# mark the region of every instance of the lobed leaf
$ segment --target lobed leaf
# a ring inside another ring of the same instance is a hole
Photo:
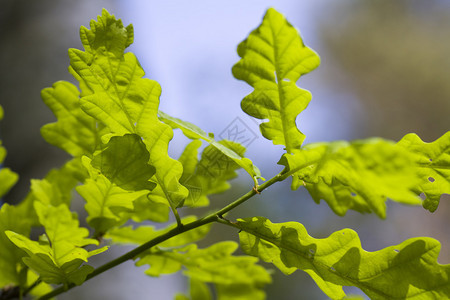
[[[0,289],[11,284],[17,286],[21,284],[21,280],[20,275],[25,266],[23,265],[22,258],[25,254],[23,251],[18,250],[16,246],[9,240],[5,232],[9,230],[28,236],[30,233],[31,223],[24,219],[20,211],[14,206],[4,203],[0,209],[0,247],[1,251],[0,260]],[[22,220],[19,223],[18,220]]]
[[[203,150],[200,161],[197,157],[198,153],[198,148],[200,145],[198,140],[193,140],[186,148],[179,160],[183,165],[184,170],[183,175],[180,181],[189,189],[190,193],[189,198],[182,204],[195,207],[209,205],[208,195],[220,193],[225,191],[231,187],[228,181],[237,176],[236,170],[240,167],[236,162],[213,145],[208,146]],[[243,156],[246,148],[238,143],[223,140],[217,143],[223,145],[238,155]]]
[[[8,168],[3,168],[2,165],[7,153],[6,149],[2,146],[2,143],[0,139],[0,198],[7,194],[11,188],[15,185],[19,178],[18,174],[14,172]],[[2,106],[0,104],[0,120],[4,119],[3,118],[3,114],[4,114]]]
[[[435,141],[430,143],[423,142],[416,134],[409,134],[403,137],[397,144],[414,154],[414,161],[421,180],[420,184],[414,190],[419,194],[423,192],[426,198],[422,206],[432,212],[434,212],[437,208],[442,194],[450,194],[450,132],[448,132]]]
[[[107,178],[113,183],[122,188],[129,191],[144,190],[152,190],[156,185],[148,180],[155,174],[155,168],[148,164],[149,160],[149,154],[144,144],[139,136],[135,134],[127,134],[123,136],[116,136],[111,138],[105,148],[99,153],[94,156],[91,162],[92,166],[97,169]]]
[[[111,133],[103,137],[104,140],[114,135],[137,134],[142,137],[150,156],[150,164],[156,168],[156,179],[169,202],[176,206],[187,197],[188,190],[178,182],[182,172],[182,165],[168,156],[168,144],[174,135],[171,127],[159,121],[157,116],[161,89],[156,81],[143,78],[144,73],[135,56],[131,53],[124,53],[125,49],[131,44],[133,37],[133,26],[124,27],[121,20],[117,20],[104,9],[102,15],[98,17],[98,22],[92,21],[90,30],[82,27],[80,32],[81,38],[85,51],[70,49],[69,54],[71,62],[71,72],[79,82],[82,90],[81,107],[86,113],[105,125]]]
[[[308,273],[327,296],[333,299],[342,299],[345,295],[342,286],[354,286],[359,288],[372,299],[404,299],[408,298],[435,299],[442,299],[450,297],[450,265],[441,265],[436,261],[440,250],[440,243],[432,238],[413,238],[395,246],[391,246],[375,252],[368,252],[362,249],[358,235],[350,229],[345,229],[334,233],[324,239],[317,239],[310,237],[302,224],[294,222],[278,223],[271,223],[268,219],[261,217],[239,219],[236,226],[241,229],[239,234],[242,248],[247,254],[259,257],[264,261],[272,263],[280,269],[283,273],[288,274],[300,269]]]
[[[73,156],[78,157],[84,155],[91,155],[94,151],[99,141],[96,122],[93,118],[81,110],[79,95],[80,94],[76,86],[68,82],[62,81],[54,83],[53,87],[42,90],[41,96],[44,102],[53,112],[58,120],[54,123],[44,125],[41,129],[41,134],[47,142],[64,150]]]
[[[237,164],[245,170],[253,179],[257,183],[256,179],[261,178],[261,174],[259,169],[254,165],[250,159],[243,157],[243,154],[238,153],[233,150],[233,148],[227,147],[227,144],[220,141],[219,142],[215,140],[212,134],[208,134],[197,126],[189,122],[178,119],[170,116],[159,110],[159,115],[161,120],[172,127],[174,129],[178,128],[182,130],[183,134],[187,137],[191,139],[199,139],[204,140],[214,147],[224,155],[233,160]]]
[[[23,258],[24,263],[40,275],[40,277],[44,282],[56,284],[62,283],[66,284],[70,283],[81,284],[89,273],[93,271],[93,268],[87,265],[82,265],[82,263],[87,261],[90,256],[103,252],[106,248],[97,249],[89,252],[82,247],[93,244],[97,246],[99,241],[85,238],[90,234],[87,229],[79,227],[78,220],[75,215],[72,214],[67,206],[63,204],[57,207],[47,205],[35,201],[34,206],[40,222],[45,228],[46,234],[40,237],[40,241],[34,241],[23,235],[12,231],[5,231],[8,238],[18,247],[26,252],[29,256]]]
[[[303,183],[317,203],[323,198],[337,215],[344,215],[349,208],[362,212],[369,212],[374,211],[380,218],[385,218],[386,212],[385,198],[407,204],[420,204],[421,200],[412,190],[419,181],[418,175],[413,165],[413,159],[410,153],[404,149],[388,141],[380,139],[356,140],[350,143],[342,141],[306,145],[302,150],[297,150],[292,154],[284,154],[278,163],[287,167],[287,172],[293,176],[292,188],[296,189]]]
[[[113,183],[101,173],[98,172],[91,164],[91,160],[87,157],[83,157],[83,163],[91,176],[86,180],[84,185],[78,186],[76,189],[81,196],[85,199],[86,203],[85,208],[88,214],[87,220],[88,224],[94,228],[97,233],[104,233],[114,226],[120,225],[127,221],[127,217],[122,213],[133,211],[134,207],[133,202],[139,198],[148,194],[148,190],[133,191],[129,191],[122,188]]]
[[[271,282],[271,278],[267,271],[262,267],[256,264],[257,260],[252,257],[244,256],[233,256],[232,253],[237,249],[237,243],[230,241],[225,241],[213,245],[204,249],[197,249],[196,245],[192,244],[183,248],[174,249],[167,251],[163,251],[159,249],[153,249],[148,253],[141,255],[139,261],[135,264],[138,266],[149,264],[150,268],[145,273],[151,276],[157,276],[176,272],[185,267],[184,275],[192,279],[204,282],[214,283],[224,289],[237,285],[245,286],[245,288],[240,290],[245,293],[249,290],[259,289]]]
[[[193,279],[188,280],[190,281],[189,287],[190,296],[187,296],[182,294],[178,294],[175,296],[175,300],[213,300],[212,295],[210,290],[207,284],[201,281]]]
[[[36,202],[41,202],[47,205],[58,206],[64,204],[69,207],[72,199],[72,190],[78,183],[83,181],[87,177],[87,173],[82,166],[80,158],[75,158],[65,163],[60,169],[53,169],[48,172],[44,179],[41,180],[31,179],[31,190],[24,200],[17,206],[23,218],[27,219],[35,226],[39,226],[38,218],[35,211],[34,204]]]
[[[300,77],[316,68],[320,62],[319,56],[312,50],[304,45],[303,41],[298,32],[282,15],[271,7],[266,13],[260,26],[249,34],[247,39],[240,43],[237,51],[241,59],[232,69],[234,77],[238,79],[243,80],[253,87],[254,91],[242,100],[241,107],[247,114],[259,119],[267,119],[269,122],[263,122],[260,127],[263,136],[271,141],[276,145],[285,145],[288,153],[300,147],[306,136],[298,130],[295,122],[298,114],[306,108],[311,98],[311,94],[307,91],[299,88],[295,83]]]

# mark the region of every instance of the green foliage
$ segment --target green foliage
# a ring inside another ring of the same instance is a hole
[[[64,203],[57,207],[46,205],[40,202],[35,202],[35,209],[40,222],[45,229],[46,233],[40,236],[39,241],[34,241],[23,235],[12,231],[5,232],[9,239],[17,246],[26,252],[28,256],[23,258],[24,263],[39,274],[41,279],[46,282],[55,284],[64,283],[62,284],[74,283],[79,285],[83,283],[87,275],[93,271],[93,267],[86,265],[81,266],[83,262],[87,262],[88,257],[105,251],[106,247],[89,252],[82,247],[93,244],[98,246],[98,241],[86,238],[89,234],[87,229],[79,227],[77,216],[72,214]]]
[[[407,134],[398,144],[414,154],[414,162],[422,182],[415,187],[415,191],[419,193],[423,192],[427,196],[422,206],[432,212],[434,212],[438,207],[441,195],[445,193],[450,195],[450,170],[448,166],[450,165],[450,132],[448,132],[432,143],[425,143],[415,134]]]
[[[242,58],[233,68],[233,75],[238,79],[244,80],[256,90],[242,100],[241,106],[244,112],[259,119],[269,119],[269,121],[260,125],[262,135],[277,145],[285,145],[288,153],[295,149],[300,147],[305,137],[298,129],[295,122],[297,115],[307,107],[311,98],[311,93],[296,86],[296,82],[300,77],[316,68],[320,64],[319,56],[304,44],[296,29],[278,12],[271,8],[267,12],[261,25],[250,34],[247,39],[240,43],[238,47],[238,54]]]
[[[105,10],[88,28],[81,27],[80,35],[84,50],[69,49],[70,73],[78,80],[80,89],[68,82],[59,82],[42,91],[42,98],[58,120],[41,128],[45,140],[70,154],[73,158],[58,169],[53,169],[41,180],[33,179],[27,197],[17,206],[4,204],[0,211],[0,284],[2,300],[29,294],[50,299],[130,259],[136,260],[136,266],[149,265],[145,273],[154,277],[181,271],[190,281],[189,295],[177,294],[176,299],[208,300],[265,299],[264,286],[272,281],[269,270],[258,264],[259,259],[273,264],[287,275],[299,269],[309,274],[325,294],[334,300],[346,298],[342,286],[356,286],[373,299],[450,298],[450,266],[437,263],[440,243],[432,238],[416,238],[373,252],[363,251],[358,235],[350,229],[338,231],[323,239],[311,238],[301,223],[291,222],[275,224],[260,216],[231,222],[224,217],[230,211],[275,183],[292,177],[292,188],[306,187],[316,202],[325,201],[337,215],[344,215],[350,209],[363,213],[374,213],[385,219],[387,199],[411,205],[421,204],[420,193],[425,195],[424,208],[435,211],[442,194],[450,192],[450,132],[432,143],[424,143],[414,134],[406,135],[398,144],[378,138],[348,142],[342,141],[302,145],[305,137],[296,126],[295,119],[307,106],[311,98],[310,93],[297,87],[296,80],[319,65],[319,56],[304,44],[296,29],[275,10],[269,8],[262,22],[237,49],[241,59],[233,68],[234,76],[249,83],[255,90],[242,100],[242,109],[249,115],[264,120],[260,127],[262,135],[277,145],[284,145],[286,149],[278,164],[284,167],[281,172],[260,185],[258,180],[263,180],[259,170],[245,155],[245,147],[233,141],[218,141],[197,126],[159,111],[161,88],[157,82],[143,77],[144,72],[134,54],[124,51],[133,41],[133,26],[126,26]],[[223,207],[203,216],[179,217],[184,207],[210,206],[210,196],[228,190],[240,167],[252,177],[254,185],[249,192]],[[210,231],[213,222],[238,229],[242,249],[247,255],[233,255],[239,245],[232,241],[221,241],[201,249],[197,245]],[[96,269],[88,264],[88,259],[106,250],[108,246],[96,247],[105,242],[114,245],[132,244],[136,248]],[[169,157],[168,148],[175,128],[191,139],[178,159]],[[80,227],[78,215],[70,210],[74,189],[84,199],[88,228]],[[3,167],[0,171],[0,196],[5,195],[17,180],[17,174]],[[159,229],[143,221],[167,222],[171,210],[176,222]],[[30,234],[33,225],[46,232],[37,238]],[[17,295],[5,296],[10,287],[17,288]],[[0,145],[0,164],[7,151]],[[202,151],[202,140],[208,144]],[[0,106],[0,120],[4,112]]]
[[[440,242],[430,238],[415,238],[407,240],[397,246],[391,246],[375,252],[368,252],[362,249],[358,235],[351,228],[335,232],[326,239],[315,239],[310,237],[302,224],[293,222],[274,224],[267,219],[262,217],[247,218],[238,220],[237,227],[241,229],[240,238],[242,248],[247,254],[256,256],[267,262],[271,262],[286,274],[290,274],[299,268],[308,273],[329,297],[335,299],[345,297],[342,286],[357,286],[372,299],[401,299],[418,297],[442,299],[449,295],[450,287],[448,280],[450,273],[450,265],[441,265],[436,262],[440,249]]]
[[[409,204],[421,204],[420,199],[411,190],[418,184],[419,180],[412,157],[408,151],[390,142],[379,139],[354,141],[350,143],[342,141],[306,145],[302,150],[298,150],[292,154],[284,154],[279,163],[285,166],[293,177],[292,190],[304,184],[316,202],[324,198],[336,214],[344,215],[349,208],[361,212],[369,212],[373,211],[379,216],[384,218],[386,209],[385,202],[387,197],[393,200]]]
[[[238,245],[230,241],[218,243],[204,249],[199,249],[193,244],[180,248],[176,248],[169,250],[163,250],[156,248],[148,253],[144,253],[136,264],[138,266],[147,264],[151,266],[145,273],[151,276],[156,276],[173,273],[185,268],[183,274],[194,280],[204,282],[215,283],[220,294],[229,295],[222,298],[227,299],[232,290],[238,288],[235,292],[236,295],[245,294],[245,296],[252,294],[261,296],[261,292],[257,292],[258,289],[271,282],[270,276],[264,268],[256,264],[258,260],[252,257],[246,256],[233,256],[232,253],[237,249]],[[262,299],[260,297],[251,299]]]

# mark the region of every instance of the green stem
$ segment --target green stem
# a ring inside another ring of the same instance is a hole
[[[222,216],[237,206],[243,203],[256,194],[258,194],[268,187],[277,182],[283,180],[282,172],[277,175],[258,187],[255,187],[250,191],[225,207],[203,218],[184,225],[179,222],[177,227],[147,242],[136,248],[113,260],[97,268],[86,277],[86,281],[122,263],[134,258],[141,253],[171,238],[180,234],[212,222],[227,222]],[[70,285],[60,287],[40,297],[39,300],[44,300],[52,298],[75,287],[75,284],[68,284]]]
[[[23,291],[23,296],[25,296],[33,289],[38,285],[42,282],[41,281],[39,277],[36,281]]]

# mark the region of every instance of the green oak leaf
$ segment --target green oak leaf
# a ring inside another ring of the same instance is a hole
[[[296,122],[297,115],[306,108],[311,99],[311,94],[307,91],[300,88],[296,85],[296,81],[303,75],[315,69],[320,63],[319,56],[312,50],[304,45],[303,41],[298,32],[282,15],[271,7],[266,13],[260,26],[251,32],[247,39],[240,43],[237,51],[241,59],[232,69],[234,77],[238,79],[243,80],[253,87],[254,91],[242,100],[241,107],[247,114],[259,119],[268,119],[268,122],[263,122],[260,127],[263,136],[271,141],[276,145],[285,145],[288,153],[300,147],[306,136],[297,129]]]
[[[169,216],[170,208],[166,199],[164,198],[162,202],[153,201],[156,199],[152,194],[146,194],[134,200],[133,204],[134,210],[128,213],[124,213],[127,219],[131,219],[139,223],[147,220],[155,222],[166,222],[169,220]]]
[[[196,245],[192,244],[182,248],[178,248],[164,251],[157,248],[151,250],[141,255],[136,265],[140,266],[148,264],[150,267],[145,273],[151,276],[158,276],[162,274],[168,274],[176,272],[184,268],[183,274],[192,279],[203,282],[212,283],[223,287],[238,284],[245,286],[249,289],[260,289],[266,284],[271,283],[271,278],[269,274],[263,267],[256,264],[258,260],[253,257],[245,256],[233,256],[232,254],[237,248],[237,243],[230,241],[223,241],[204,249],[198,249]]]
[[[149,160],[149,154],[144,144],[139,136],[135,134],[127,134],[123,136],[115,136],[110,139],[108,143],[102,151],[94,156],[91,163],[93,167],[97,169],[107,178],[113,183],[122,188],[129,191],[142,190],[146,189],[151,191],[156,185],[148,180],[155,174],[155,168],[148,164]]]
[[[92,21],[90,31],[82,26],[80,34],[85,51],[74,49],[69,49],[70,65],[70,71],[80,83],[81,91],[81,106],[83,111],[107,127],[110,133],[103,136],[102,141],[114,136],[121,136],[127,134],[138,134],[143,140],[150,155],[150,164],[156,168],[156,181],[161,187],[167,200],[175,206],[182,202],[188,195],[188,190],[178,182],[182,174],[182,165],[168,156],[168,144],[173,136],[172,128],[159,120],[157,115],[161,88],[157,82],[143,77],[145,73],[133,53],[124,53],[125,49],[130,45],[133,39],[133,26],[124,27],[121,20],[117,20],[104,9],[102,15],[98,17],[98,21]]]
[[[245,253],[255,256],[278,267],[284,274],[290,274],[298,269],[302,270],[309,274],[326,295],[333,299],[342,299],[345,295],[342,286],[354,286],[359,288],[372,299],[404,299],[408,298],[435,299],[445,299],[450,297],[450,265],[442,265],[437,262],[438,255],[440,250],[440,243],[432,238],[415,238],[409,239],[398,245],[389,247],[373,252],[368,252],[363,249],[357,233],[350,229],[345,229],[334,233],[324,239],[316,239],[310,236],[302,224],[294,222],[274,223],[263,217],[255,217],[244,219],[239,219],[235,226],[241,229],[239,234],[241,246]]]
[[[176,300],[213,300],[212,295],[210,290],[207,284],[201,281],[193,279],[189,279],[189,294],[191,295],[187,296],[182,294],[176,294],[175,299]]]
[[[10,190],[17,182],[19,178],[18,174],[14,172],[8,168],[1,168],[0,171],[0,197],[2,197],[7,194]]]
[[[112,227],[123,224],[128,219],[124,213],[133,211],[134,207],[134,201],[143,196],[148,195],[149,190],[129,191],[124,189],[113,183],[101,173],[96,170],[92,165],[91,160],[87,157],[82,157],[83,163],[91,176],[86,180],[84,185],[78,186],[75,190],[85,199],[86,203],[85,208],[88,214],[87,220],[88,224],[94,228],[99,233],[105,233]]]
[[[14,172],[8,168],[1,167],[1,165],[5,159],[7,152],[6,150],[2,145],[1,139],[0,142],[0,198],[8,193],[11,188],[15,185],[19,178],[18,174]],[[2,106],[0,104],[0,120],[4,119],[3,118],[3,114],[4,114]]]
[[[151,240],[176,228],[178,224],[173,224],[163,229],[155,230],[154,226],[146,226],[142,225],[134,229],[130,226],[115,228],[109,231],[105,236],[105,238],[109,238],[116,244],[122,244],[141,245]],[[175,236],[167,241],[158,244],[158,247],[167,248],[178,247],[198,241],[204,238],[211,228],[211,224],[207,224],[197,228]],[[197,217],[191,216],[187,216],[181,220],[185,224],[195,221]]]
[[[39,223],[34,206],[34,202],[41,202],[45,204],[49,204],[56,206],[63,204],[70,206],[73,195],[72,194],[73,189],[79,182],[83,182],[88,175],[82,166],[80,158],[74,158],[67,162],[61,167],[57,169],[53,169],[48,172],[44,179],[41,180],[31,179],[31,190],[23,201],[17,206],[20,211],[22,216],[32,222],[33,226],[38,226]]]
[[[389,141],[375,138],[364,140],[358,140],[351,142],[339,141],[327,143],[310,144],[291,154],[284,154],[278,163],[287,167],[287,173],[293,176],[292,188],[297,189],[300,185],[304,185],[318,204],[322,198],[326,201],[332,210],[339,215],[344,215],[349,208],[362,212],[369,212],[374,211],[381,219],[386,217],[386,198],[402,203],[414,205],[421,204],[421,200],[412,190],[419,182],[419,177],[413,165],[413,158],[409,152]]]
[[[53,87],[42,90],[41,95],[44,102],[53,112],[57,118],[57,122],[44,125],[41,129],[41,134],[47,142],[64,150],[73,156],[78,157],[82,155],[91,155],[94,151],[98,142],[98,133],[95,119],[94,119],[81,110],[79,94],[77,87],[70,83],[63,81],[54,83]]]
[[[228,181],[237,176],[236,170],[240,167],[236,162],[213,145],[209,145],[203,150],[200,161],[198,158],[198,149],[201,144],[200,140],[195,140],[188,144],[179,159],[183,166],[183,175],[180,181],[189,189],[190,195],[183,204],[186,206],[196,207],[209,205],[208,195],[222,193],[231,187]],[[239,143],[223,140],[217,143],[229,149],[238,155],[243,156],[246,149]]]
[[[98,240],[85,238],[89,235],[88,229],[79,227],[77,216],[72,214],[67,206],[63,204],[57,207],[45,204],[35,201],[34,206],[40,223],[44,226],[46,233],[40,237],[39,241],[34,241],[23,235],[12,231],[5,231],[8,238],[18,247],[26,252],[28,256],[23,258],[24,263],[40,275],[40,277],[44,282],[56,284],[63,283],[65,284],[74,283],[78,285],[84,282],[87,275],[93,271],[93,267],[86,265],[81,265],[91,256],[105,251],[107,247],[91,251],[87,251],[83,247],[87,245],[98,245]]]
[[[191,123],[171,116],[159,110],[159,115],[161,120],[172,127],[174,129],[178,128],[182,130],[183,134],[187,137],[191,139],[200,139],[205,141],[231,159],[237,164],[241,167],[252,177],[257,185],[257,179],[262,177],[259,169],[253,164],[251,160],[236,152],[225,144],[217,141],[214,138],[212,134],[208,134],[197,126]]]
[[[1,251],[0,260],[0,289],[8,285],[14,285],[16,286],[21,284],[20,275],[25,266],[22,261],[22,257],[27,254],[25,252],[18,250],[16,246],[10,241],[5,232],[9,230],[19,233],[26,236],[30,235],[31,223],[25,219],[24,219],[21,213],[16,206],[12,206],[6,203],[0,207],[0,247]]]
[[[398,143],[398,145],[415,154],[414,159],[420,178],[421,176],[422,181],[415,190],[419,194],[423,192],[426,198],[422,206],[432,212],[434,212],[437,208],[442,194],[450,194],[450,132],[448,132],[435,141],[430,143],[423,142],[416,134],[409,134],[403,137]]]

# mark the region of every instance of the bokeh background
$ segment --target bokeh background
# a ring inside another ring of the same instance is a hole
[[[353,139],[377,136],[395,140],[410,132],[417,132],[424,141],[433,141],[450,129],[450,1],[422,0],[337,1],[327,0],[305,1],[232,0],[219,2],[203,0],[183,1],[106,0],[52,1],[0,0],[0,102],[6,113],[1,125],[1,137],[9,153],[4,164],[20,174],[20,182],[3,200],[15,204],[26,195],[30,178],[42,178],[50,168],[57,166],[68,158],[62,151],[45,143],[39,132],[41,126],[56,120],[40,99],[40,90],[59,80],[74,81],[67,71],[68,62],[67,48],[82,48],[78,38],[78,28],[97,16],[103,7],[135,27],[135,44],[129,49],[136,53],[149,78],[157,80],[162,86],[161,109],[168,113],[196,124],[208,132],[221,133],[237,117],[258,134],[258,124],[240,111],[240,100],[251,91],[250,87],[232,77],[231,66],[238,61],[236,46],[259,24],[266,9],[273,6],[285,15],[300,31],[306,44],[320,53],[322,64],[318,69],[299,80],[298,85],[312,91],[313,99],[309,107],[297,119],[298,126],[307,136],[307,142]],[[420,207],[408,207],[388,202],[387,220],[351,212],[344,217],[338,217],[324,204],[316,205],[305,191],[289,191],[289,181],[272,187],[233,212],[231,218],[263,215],[275,222],[296,221],[303,223],[314,238],[326,237],[334,231],[347,227],[355,229],[359,233],[365,250],[374,251],[415,236],[430,236],[442,241],[439,263],[450,263],[449,196],[444,196],[437,211],[433,215]],[[172,299],[176,292],[188,290],[185,279],[178,275],[156,279],[145,276],[143,270],[128,262],[63,295],[58,299]],[[327,299],[306,274],[298,271],[288,277],[275,270],[273,284],[267,288],[268,299]],[[283,150],[260,136],[248,146],[247,154],[262,171],[264,177],[270,178],[282,169],[276,164]],[[252,185],[242,172],[230,191],[212,198],[213,205],[224,205],[247,191]],[[235,230],[215,225],[213,231],[201,245],[205,246],[222,239],[237,239]],[[170,149],[174,157],[179,156],[187,140],[177,132]],[[130,248],[114,248],[93,262],[96,266],[121,254]],[[83,203],[79,198],[73,205],[83,217]],[[183,208],[181,214],[194,213]],[[346,289],[352,293],[360,293],[355,289]]]

